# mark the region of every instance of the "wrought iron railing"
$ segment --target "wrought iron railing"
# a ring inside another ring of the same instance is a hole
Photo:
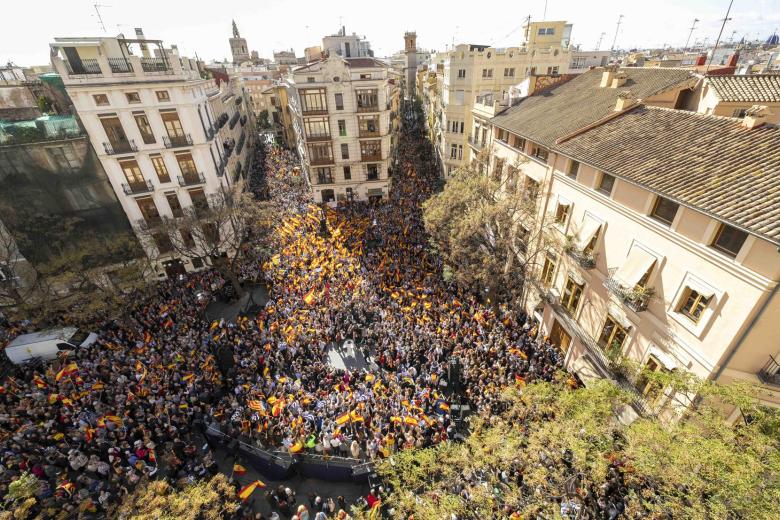
[[[104,150],[107,155],[130,153],[137,151],[137,147],[132,138],[131,140],[115,142],[116,143],[104,142],[103,144]]]
[[[108,58],[109,65],[113,73],[126,73],[133,72],[133,68],[131,63],[124,58]]]
[[[228,121],[229,117],[227,113],[222,113],[217,119],[215,125],[217,129],[221,129]]]
[[[642,287],[638,286],[631,288],[626,286],[619,280],[614,277],[617,268],[609,269],[609,276],[604,280],[604,285],[609,291],[620,299],[622,303],[635,312],[641,312],[646,310],[654,292],[652,288],[648,287]]]
[[[161,58],[141,57],[140,60],[142,68],[144,72],[172,72],[169,65],[166,60]]]
[[[131,195],[147,193],[151,192],[154,188],[152,183],[149,179],[142,182],[124,183],[122,185],[123,190],[126,195]]]
[[[240,118],[240,114],[239,112],[235,112],[231,118],[230,117],[229,128],[232,130],[236,125]]]
[[[69,61],[65,60],[66,69],[70,75],[98,75],[103,74],[97,59],[81,59],[79,63],[72,65]]]
[[[178,176],[179,185],[183,187],[188,186],[196,185],[205,183],[205,177],[201,172],[195,173],[185,174],[181,176]]]
[[[765,384],[769,384],[775,386],[780,386],[780,365],[774,357],[770,355],[768,360],[762,368],[757,374],[760,381]]]
[[[597,254],[595,254],[591,251],[580,250],[573,244],[567,244],[564,248],[565,253],[574,260],[584,269],[590,270],[595,267]]]
[[[236,146],[236,154],[240,154],[243,148],[246,138],[246,134],[242,130],[242,133]]]
[[[171,148],[189,146],[193,144],[190,134],[183,134],[185,135],[163,136],[163,143],[166,148]]]
[[[485,142],[481,141],[477,138],[470,134],[467,138],[467,142],[473,147],[477,149],[481,149],[485,146]]]

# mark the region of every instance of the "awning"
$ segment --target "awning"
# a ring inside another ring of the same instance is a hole
[[[664,352],[654,345],[651,345],[649,349],[649,354],[655,358],[668,370],[673,370],[677,369],[678,365],[677,361],[670,355],[668,353]]]
[[[615,273],[614,277],[622,282],[626,287],[631,288],[635,287],[648,271],[652,269],[657,259],[646,251],[639,247],[633,247],[630,252],[627,259],[623,264]]]
[[[578,234],[576,245],[578,250],[581,251],[585,249],[590,243],[594,237],[596,237],[599,232],[601,227],[601,223],[597,221],[588,219],[583,226]]]

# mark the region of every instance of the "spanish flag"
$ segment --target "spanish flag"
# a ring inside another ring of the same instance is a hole
[[[526,382],[524,378],[518,374],[515,374],[515,384],[520,387],[524,387],[526,386]]]
[[[92,384],[91,390],[95,391],[99,391],[104,389],[104,384],[101,382],[96,382]]]
[[[377,500],[372,507],[369,514],[369,520],[375,520],[381,517],[380,512],[382,504],[381,505],[381,500]]]
[[[188,373],[182,377],[182,379],[183,381],[188,382],[194,378],[194,373]]]
[[[314,302],[314,289],[311,289],[303,298],[304,303],[308,305],[312,305]]]
[[[75,362],[71,362],[65,366],[56,374],[55,379],[58,383],[63,377],[69,376],[77,372],[78,372],[78,367]]]
[[[282,399],[272,406],[272,414],[274,417],[278,417],[281,413],[285,407],[285,403],[283,399]]]
[[[243,487],[239,490],[238,495],[241,500],[245,502],[249,499],[254,490],[258,488],[264,488],[265,484],[259,480],[257,480]]]
[[[56,487],[56,491],[61,489],[67,493],[69,497],[73,495],[73,493],[75,490],[75,484],[71,482],[67,481],[63,481]]]
[[[240,476],[246,473],[246,468],[239,464],[234,464],[233,469],[233,473],[236,475]]]
[[[47,388],[47,384],[45,382],[40,376],[36,375],[33,379],[33,381],[36,387],[40,389]]]
[[[419,421],[415,418],[410,416],[406,416],[405,418],[404,416],[404,423],[410,425],[415,425],[415,426],[419,424]]]
[[[342,425],[350,421],[351,417],[350,413],[349,412],[339,416],[336,420],[336,424],[341,425]]]
[[[399,424],[403,422],[403,420],[401,417],[397,416],[391,416],[390,421],[393,423]]]
[[[355,411],[351,411],[353,412],[350,412],[350,418],[352,422],[363,422],[365,421],[364,417],[359,414]]]

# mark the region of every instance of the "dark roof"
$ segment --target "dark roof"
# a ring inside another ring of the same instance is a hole
[[[674,87],[695,81],[693,74],[686,70],[670,68],[629,68],[618,69],[628,77],[625,85],[617,88],[599,87],[605,68],[595,68],[557,87],[538,95],[533,95],[524,99],[518,104],[495,116],[491,121],[495,125],[549,147],[553,146],[556,139],[597,121],[613,112],[618,96],[622,91],[630,90],[635,98],[644,99]]]
[[[780,129],[770,124],[747,130],[737,119],[655,107],[639,106],[613,119],[562,142],[555,147],[560,152],[603,171],[637,184],[683,204],[693,207],[780,245]]]
[[[387,67],[385,63],[380,60],[370,57],[361,57],[357,58],[345,58],[346,63],[347,61],[347,66],[356,68]]]
[[[726,102],[780,102],[780,75],[730,75],[728,76],[716,76],[708,77],[708,85],[712,88],[719,99]]]

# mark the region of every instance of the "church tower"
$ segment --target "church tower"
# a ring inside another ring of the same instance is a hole
[[[233,63],[237,65],[243,62],[251,60],[246,39],[241,37],[234,19],[232,25],[233,37],[229,39],[233,61]]]
[[[409,100],[415,97],[417,73],[417,57],[416,36],[416,32],[407,32],[404,34],[406,62],[405,78],[406,82],[406,96]]]

